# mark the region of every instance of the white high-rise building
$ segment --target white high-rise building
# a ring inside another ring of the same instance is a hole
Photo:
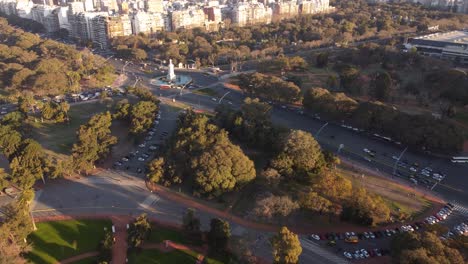
[[[83,0],[84,6],[85,11],[90,12],[95,11],[93,0]]]
[[[140,12],[136,12],[131,18],[132,28],[133,34],[143,33],[148,34],[152,34],[158,31],[163,30],[168,30],[166,23],[166,16],[162,13],[154,13]]]
[[[153,13],[163,13],[164,11],[164,7],[163,0],[145,0],[144,2],[145,10],[146,12]]]
[[[232,13],[232,22],[240,26],[250,25],[260,23],[265,23],[267,24],[271,22],[273,12],[271,8],[265,6],[261,3],[239,3],[233,8]]]

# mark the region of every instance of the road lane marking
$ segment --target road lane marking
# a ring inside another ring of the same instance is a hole
[[[156,195],[152,194],[150,196],[149,194],[141,204],[140,202],[140,207],[142,207],[149,210],[155,210],[151,207],[155,204],[160,200],[160,197]]]

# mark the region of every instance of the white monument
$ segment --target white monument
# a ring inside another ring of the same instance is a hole
[[[174,66],[172,62],[172,59],[170,59],[169,62],[169,68],[167,76],[167,80],[170,81],[171,81],[175,80],[176,76],[174,72]]]

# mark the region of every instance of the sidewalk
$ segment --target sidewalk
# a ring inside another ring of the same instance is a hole
[[[68,258],[59,262],[59,264],[71,264],[76,262],[80,260],[96,256],[100,255],[99,254],[99,252],[95,251],[91,252],[84,253],[76,256],[75,256]]]
[[[116,231],[114,235],[115,241],[112,250],[112,262],[117,264],[122,263],[126,263],[127,257],[127,236],[128,236],[126,227],[130,222],[133,218],[126,216],[111,216],[110,218],[112,221]]]

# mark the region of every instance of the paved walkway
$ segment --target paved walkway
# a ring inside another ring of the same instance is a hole
[[[127,231],[126,226],[133,218],[126,216],[111,216],[110,218],[112,221],[116,231],[114,235],[115,241],[112,250],[112,263],[120,264],[121,263],[126,263],[127,255]]]
[[[90,252],[85,253],[75,256],[68,258],[57,263],[60,264],[68,264],[76,262],[80,260],[96,256],[100,255],[99,254],[99,252],[96,251]]]

